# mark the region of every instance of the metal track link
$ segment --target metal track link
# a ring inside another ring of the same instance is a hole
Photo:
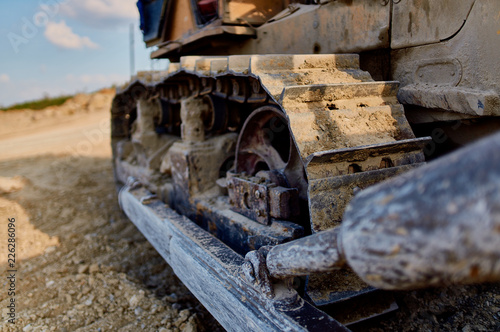
[[[404,110],[397,100],[398,82],[374,82],[368,73],[360,69],[358,55],[254,55],[252,56],[202,57],[195,56],[183,57],[179,63],[171,63],[167,71],[142,73],[116,96],[113,111],[113,137],[120,139],[131,135],[137,100],[141,98],[159,97],[176,108],[183,99],[210,96],[220,104],[214,112],[230,112],[234,116],[236,124],[225,123],[217,128],[217,134],[239,130],[246,116],[254,109],[264,104],[275,104],[285,114],[293,141],[303,162],[309,180],[321,179],[363,171],[375,171],[381,168],[418,163],[424,161],[420,149],[425,142],[414,143],[412,151],[402,147],[398,156],[398,148],[393,148],[390,153],[381,154],[376,158],[349,158],[333,163],[324,158],[320,162],[309,163],[315,154],[331,154],[335,150],[378,144],[388,144],[402,140],[411,140],[415,138],[404,115]],[[311,224],[321,224],[323,220],[315,221],[314,213]],[[232,105],[231,110],[227,110],[228,105]]]

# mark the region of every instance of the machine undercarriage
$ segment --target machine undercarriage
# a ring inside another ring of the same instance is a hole
[[[440,190],[433,188],[429,200],[420,203],[418,196],[425,191],[414,178],[401,193],[390,192],[406,180],[404,174],[415,174],[433,155],[436,145],[447,141],[457,145],[436,152],[440,155],[500,128],[497,62],[485,54],[495,48],[490,35],[477,39],[478,24],[485,16],[492,18],[493,0],[467,1],[448,9],[449,0],[442,0],[428,5],[423,15],[418,1],[372,3],[363,0],[314,2],[310,1],[162,1],[147,2],[151,13],[163,13],[158,27],[144,29],[146,44],[159,46],[152,56],[173,59],[166,71],[144,72],[115,95],[112,110],[112,143],[115,178],[122,187],[119,199],[123,210],[173,268],[179,277],[226,329],[255,331],[282,330],[344,330],[348,326],[398,309],[392,293],[373,288],[404,289],[449,282],[466,283],[497,280],[500,272],[485,251],[478,250],[485,259],[481,264],[450,252],[440,254],[439,245],[419,241],[434,238],[428,228],[421,229],[420,219],[442,227],[440,214],[427,215],[419,209],[434,211],[433,203],[446,196],[452,213],[443,217],[450,221],[467,210],[455,214],[454,204],[470,193],[470,201],[493,206],[479,218],[489,225],[499,223],[495,198],[498,190],[481,202],[483,183],[474,178],[478,191],[466,193],[456,189],[456,196],[435,195]],[[383,238],[371,247],[347,256],[344,248],[353,248],[356,239],[344,244],[341,240],[352,226],[346,218],[346,210],[370,209],[362,205],[348,205],[357,198],[377,194],[366,189],[395,177],[393,185],[377,186],[385,196],[359,224],[374,222],[362,230],[359,240],[377,229],[377,225],[401,222],[383,230]],[[426,266],[411,271],[415,248],[405,252],[406,239],[416,234],[415,243],[432,248],[436,245],[436,257],[446,256],[445,268],[429,277]],[[411,207],[413,219],[405,221],[395,206],[384,206],[400,194],[422,204]],[[426,182],[447,186],[461,176],[448,180],[442,171],[431,167]],[[462,259],[471,264],[469,275],[459,280],[453,263]],[[391,277],[367,273],[378,266],[364,260],[388,256],[380,268]],[[444,12],[454,19],[451,25],[436,19]],[[484,29],[492,32],[495,24],[489,19]],[[408,272],[410,281],[394,281]],[[374,221],[369,219],[380,211],[386,214]],[[307,52],[340,54],[294,54],[303,49]],[[472,179],[480,167],[464,174]],[[434,173],[444,175],[435,181],[430,181]],[[415,275],[423,276],[425,282],[412,280]],[[495,169],[494,159],[484,163]],[[384,240],[397,242],[388,248]],[[263,54],[267,55],[226,55],[222,54]],[[195,57],[189,54],[215,54]]]
[[[424,161],[422,150],[429,139],[414,137],[396,97],[398,84],[394,82],[374,82],[368,73],[360,70],[357,55],[280,55],[276,56],[235,56],[224,58],[184,57],[179,64],[172,64],[169,73],[155,73],[150,82],[142,81],[133,82],[115,98],[113,112],[113,146],[117,181],[124,183],[132,177],[177,212],[187,217],[243,256],[249,251],[286,242],[340,225],[345,206],[356,193],[368,186],[418,166]],[[324,306],[365,295],[373,290],[347,269],[334,274],[330,273],[297,280],[297,285],[315,305]],[[395,303],[383,301],[384,305],[366,316],[394,309]],[[342,287],[331,280],[343,278]],[[366,317],[354,317],[354,321]]]

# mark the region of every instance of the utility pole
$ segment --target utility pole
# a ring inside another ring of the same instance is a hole
[[[135,74],[135,54],[134,35],[134,25],[132,22],[130,25],[130,38],[129,36],[130,42],[130,75],[132,78]]]

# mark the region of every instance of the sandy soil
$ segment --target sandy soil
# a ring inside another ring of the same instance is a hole
[[[113,93],[108,91],[96,96],[78,96],[79,100],[69,102],[70,106],[83,110],[68,112],[68,105],[48,111],[21,111],[0,113],[0,227],[0,293],[1,331],[188,331],[219,330],[219,326],[175,276],[170,268],[118,208],[110,159],[111,155],[109,135],[109,106]],[[15,218],[15,291],[16,317],[15,324],[8,323],[9,286],[7,258],[8,218]]]
[[[0,221],[0,331],[216,331],[222,329],[174,275],[170,268],[119,209],[112,175],[108,111],[113,92],[107,91],[98,96],[81,96],[65,105],[38,113],[33,111],[0,112]],[[394,293],[401,309],[390,315],[352,329],[356,331],[500,331],[500,286],[495,283],[475,286],[454,287],[408,292]],[[16,325],[7,322],[11,297],[8,293],[10,269],[8,265],[8,218],[15,218],[15,285]]]

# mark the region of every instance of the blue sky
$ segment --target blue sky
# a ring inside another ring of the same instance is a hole
[[[2,0],[0,4],[0,105],[6,106],[23,101],[37,99],[47,95],[54,96],[79,92],[89,92],[112,85],[126,82],[130,77],[129,52],[129,23],[135,23],[135,70],[163,69],[167,64],[163,60],[152,63],[149,57],[150,49],[145,48],[138,26],[138,14],[134,0]]]

